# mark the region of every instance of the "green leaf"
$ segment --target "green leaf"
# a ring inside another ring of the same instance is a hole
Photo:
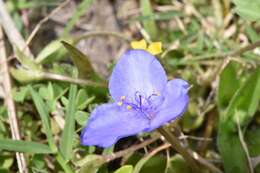
[[[33,1],[31,2],[30,0],[29,2],[27,1],[22,0],[20,1],[15,0],[17,1],[7,1],[6,4],[8,8],[10,11],[17,10],[36,8],[47,6],[52,6],[54,7],[58,5],[58,3],[56,2],[52,2],[50,1],[51,2],[46,1],[48,2],[42,1]]]
[[[127,165],[123,166],[115,171],[114,173],[132,173],[133,171],[133,166],[131,165]]]
[[[80,160],[76,162],[75,163],[76,166],[80,167],[80,169],[79,173],[96,173],[98,171],[99,167],[100,167],[106,162],[104,158],[105,157],[102,157],[98,155],[87,155],[87,156]]]
[[[56,156],[56,159],[64,171],[66,173],[73,173],[74,172],[70,166],[68,165],[67,160],[66,162],[60,154],[59,152]]]
[[[69,92],[69,100],[68,104],[66,108],[65,120],[65,124],[64,129],[62,135],[60,146],[60,150],[62,155],[65,160],[68,160],[72,158],[72,152],[74,139],[75,123],[75,119],[76,105],[75,101],[77,92],[77,86],[73,84],[71,84]]]
[[[76,100],[76,105],[78,110],[82,110],[85,109],[88,103],[88,96],[85,89],[80,89],[77,95]]]
[[[45,99],[49,101],[53,100],[54,98],[54,93],[53,88],[51,82],[49,82],[48,85],[48,87],[46,87],[44,86],[39,88],[39,94]]]
[[[258,126],[258,128],[250,130],[247,130],[245,136],[245,140],[247,144],[250,155],[251,156],[255,157],[260,155],[260,129]]]
[[[87,122],[89,117],[89,113],[82,111],[77,111],[75,114],[75,119],[78,124],[82,126],[85,126]]]
[[[248,37],[252,43],[256,42],[256,41],[260,40],[260,36],[254,28],[250,25],[248,25],[245,29],[245,31]]]
[[[63,104],[66,108],[69,102],[68,99],[64,96],[62,96],[61,99],[62,104]]]
[[[158,33],[156,24],[154,20],[155,19],[148,19],[143,21],[144,29],[148,32],[152,39],[155,39],[156,38]],[[154,16],[152,7],[150,1],[151,0],[141,0],[140,3],[142,14],[144,16]]]
[[[218,136],[218,146],[224,165],[225,173],[234,173],[234,172],[238,173],[242,173],[249,172],[249,169],[247,163],[247,159],[246,154],[240,142],[239,138],[237,134],[230,134],[230,133],[223,130],[220,130]]]
[[[260,19],[260,0],[233,0],[236,6],[235,11],[242,17],[249,20],[255,21]]]
[[[47,106],[44,102],[42,97],[30,86],[29,87],[32,97],[33,101],[39,114],[42,121],[44,131],[47,137],[48,142],[50,147],[53,152],[56,152],[57,150],[52,134],[52,132],[50,126],[49,112],[48,111],[46,108]]]
[[[61,41],[61,42],[70,54],[72,58],[73,63],[74,63],[77,68],[79,72],[79,77],[82,78],[88,79],[90,77],[94,74],[95,74],[95,72],[90,62],[88,57],[85,55],[79,50],[72,45],[64,41]]]
[[[35,71],[41,70],[41,66],[38,64],[31,58],[26,55],[18,48],[17,49],[16,47],[15,52],[17,56],[18,61],[22,64],[22,66],[26,68],[26,69],[33,70],[37,70]]]
[[[225,67],[225,68],[220,75],[219,86],[218,85],[217,97],[217,101],[218,107],[220,111],[224,111],[227,108],[230,101],[233,96],[239,87],[240,84],[237,75],[238,64],[232,61]]]
[[[19,87],[19,89],[14,90],[14,94],[13,95],[15,101],[18,102],[24,102],[25,99],[29,92],[29,90],[27,86],[23,86],[25,87]]]
[[[11,67],[10,70],[10,72],[12,76],[13,77],[18,81],[22,83],[25,83],[33,81],[38,81],[43,79],[44,77],[44,73],[41,71],[37,71],[26,69],[22,67],[18,69]]]
[[[33,154],[33,158],[32,156],[30,163],[31,161],[30,165],[31,167],[35,167],[35,168],[43,170],[46,165],[45,161],[44,160],[44,155],[42,154],[35,154],[34,156]],[[45,171],[46,173],[46,168]]]
[[[62,40],[58,39],[51,42],[43,48],[39,54],[37,55],[36,60],[35,58],[36,63],[48,63],[61,59],[67,53],[60,41]],[[72,43],[72,40],[70,39],[65,39],[67,42]]]
[[[181,121],[184,133],[185,132],[189,132],[200,127],[203,124],[204,116],[200,116],[197,111],[198,107],[197,103],[196,103],[192,101],[191,101],[188,106],[188,111],[184,113],[183,118],[182,116],[182,121]]]
[[[167,171],[167,173],[192,173],[192,171],[190,167],[186,162],[181,155],[177,154],[176,155],[170,158],[170,163],[169,167]]]
[[[1,153],[0,160],[0,166],[1,164],[0,169],[1,167],[0,171],[1,173],[5,173],[2,169],[4,169],[2,168],[6,169],[6,173],[7,173],[9,172],[8,169],[9,171],[14,162],[14,159],[11,153]],[[1,172],[2,171],[4,172]]]
[[[252,118],[256,111],[259,103],[260,97],[260,69],[256,69],[254,73],[250,75],[246,81],[243,84],[236,92],[233,96],[225,112],[220,111],[220,119],[218,133],[218,146],[222,159],[224,163],[224,168],[226,173],[231,173],[235,172],[240,173],[249,172],[247,161],[247,157],[245,152],[241,144],[238,133],[237,128],[237,120],[239,120],[239,127],[245,128]]]
[[[221,116],[220,123],[223,123],[228,130],[231,131],[235,129],[236,129],[237,118],[239,118],[240,125],[242,128],[246,126],[251,119],[257,109],[259,103],[260,97],[260,69],[257,69],[252,75],[248,77],[248,78],[243,84],[237,91],[232,98],[228,107],[227,108],[226,112],[222,115]],[[239,117],[236,116],[239,115]]]
[[[44,154],[53,153],[49,146],[42,144],[34,142],[24,141],[18,140],[4,139],[0,139],[0,149],[5,150],[18,152],[33,153],[40,153]]]
[[[142,173],[159,173],[164,172],[166,165],[166,157],[159,154],[154,156],[153,156],[149,158],[149,159],[145,161],[141,167],[138,166],[139,167],[138,170],[135,169],[137,168],[134,168],[134,171],[141,171],[139,172]],[[128,158],[127,164],[134,165],[136,167],[138,163],[143,162],[142,159],[144,159],[144,155],[142,154],[133,153],[129,159]],[[128,157],[127,155],[126,157]]]
[[[165,167],[164,163],[160,162],[162,161],[161,158],[155,156],[150,154],[151,155],[147,155],[138,161],[134,168],[134,169],[133,173],[138,173],[143,172],[143,168],[146,167],[144,166],[150,164],[150,166],[153,166],[157,164],[156,168],[157,167],[159,167],[158,163],[159,164],[160,164],[161,167],[163,165]],[[150,173],[157,172],[156,170],[155,172],[155,168],[149,170]],[[154,163],[153,162],[154,160],[158,160]]]

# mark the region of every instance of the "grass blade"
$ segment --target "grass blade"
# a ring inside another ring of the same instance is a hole
[[[39,143],[26,141],[18,140],[4,139],[0,139],[0,149],[5,150],[19,152],[33,153],[38,154],[44,154],[53,153],[49,146],[42,144]]]
[[[156,24],[154,19],[148,19],[143,21],[144,29],[148,32],[152,39],[155,39],[157,35],[157,29]],[[151,0],[141,0],[140,2],[142,14],[144,16],[154,16],[152,7],[150,1]]]
[[[74,119],[76,108],[76,101],[75,103],[77,91],[77,86],[72,84],[70,87],[69,94],[69,104],[67,105],[65,119],[65,123],[64,132],[63,130],[60,146],[60,150],[62,155],[65,160],[69,160],[72,156],[72,149],[74,140],[75,122],[75,117]]]
[[[67,163],[60,154],[57,154],[56,159],[62,168],[65,172],[66,173],[73,173],[73,171]]]
[[[47,137],[48,142],[50,147],[53,152],[56,152],[57,150],[52,134],[52,132],[50,126],[49,114],[45,107],[47,107],[42,98],[30,85],[29,87],[32,97],[33,101],[39,114],[42,121],[44,131]]]

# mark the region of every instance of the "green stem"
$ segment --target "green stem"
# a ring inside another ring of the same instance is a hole
[[[180,143],[179,141],[170,131],[163,127],[161,127],[157,129],[160,134],[165,137],[165,138],[172,146],[176,151],[180,153],[190,166],[191,167],[193,172],[195,173],[199,173],[201,172],[196,162],[193,157],[188,151],[188,149],[184,148]]]
[[[74,172],[71,168],[66,162],[63,158],[59,152],[56,156],[56,158],[58,162],[64,171],[66,173],[74,173]]]

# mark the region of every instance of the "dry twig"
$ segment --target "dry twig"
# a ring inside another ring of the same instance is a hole
[[[42,25],[49,20],[51,16],[52,16],[58,12],[67,5],[70,1],[71,0],[66,0],[57,7],[50,13],[37,23],[37,24],[31,33],[26,41],[26,45],[29,45],[34,37],[37,33]]]
[[[21,138],[19,131],[19,129],[17,119],[15,105],[11,95],[11,80],[6,59],[6,55],[3,37],[2,29],[0,26],[0,51],[1,61],[4,61],[0,63],[3,71],[3,85],[5,96],[5,102],[7,107],[9,120],[11,130],[12,138],[15,140],[20,140]],[[17,151],[16,155],[19,171],[21,173],[26,173],[28,172],[26,162],[25,157],[23,153],[18,153]]]
[[[20,50],[24,50],[24,52],[28,57],[33,58],[33,56],[31,52],[27,46],[23,38],[20,33],[17,29],[10,15],[5,7],[3,0],[0,0],[0,23],[2,26],[9,40],[15,49],[16,47],[20,49]]]

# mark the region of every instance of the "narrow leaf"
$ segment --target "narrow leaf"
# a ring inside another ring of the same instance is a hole
[[[18,69],[11,67],[10,72],[12,76],[13,77],[18,81],[22,83],[24,83],[34,81],[38,81],[43,79],[44,77],[44,75],[42,71],[38,71],[26,69],[22,67],[18,68]]]
[[[69,102],[66,109],[65,119],[65,123],[64,132],[63,130],[60,146],[60,150],[62,155],[65,160],[69,160],[72,156],[72,152],[74,139],[75,123],[76,101],[75,103],[77,92],[77,86],[72,84],[70,87],[69,94]]]
[[[94,70],[90,62],[88,57],[85,55],[79,50],[72,45],[64,41],[61,41],[61,42],[70,54],[72,58],[73,63],[74,63],[77,68],[79,72],[79,77],[87,79],[88,78],[94,74],[95,74]]]
[[[44,154],[53,153],[49,146],[42,144],[34,142],[24,141],[20,140],[2,139],[0,139],[0,149],[3,150],[13,151],[18,152],[35,153],[40,154]]]
[[[114,173],[132,173],[133,171],[133,166],[131,165],[127,165],[123,166],[115,171]]]
[[[64,171],[66,173],[74,173],[72,169],[71,168],[63,158],[60,154],[59,152],[56,156],[56,159]]]
[[[158,31],[157,32],[157,27],[154,19],[146,19],[148,20],[143,20],[144,29],[148,32],[152,39],[155,39],[157,35]],[[150,1],[151,0],[141,0],[140,2],[142,14],[144,16],[154,16],[152,7]]]
[[[66,54],[66,51],[63,46],[60,42],[60,40],[54,40],[44,47],[41,51],[37,56],[35,60],[38,63],[47,63],[59,60],[60,59]],[[66,39],[67,42],[73,42],[69,39]]]
[[[42,121],[44,131],[47,137],[48,142],[51,149],[51,150],[55,152],[57,149],[53,138],[51,129],[50,124],[49,115],[48,110],[46,110],[47,105],[44,102],[42,97],[30,86],[29,87],[32,97],[33,101],[39,114]]]
[[[238,64],[232,61],[225,67],[225,68],[220,75],[219,85],[217,95],[217,99],[218,107],[220,111],[224,111],[227,108],[230,101],[233,96],[237,90],[239,86],[239,80],[237,77],[237,70]]]

